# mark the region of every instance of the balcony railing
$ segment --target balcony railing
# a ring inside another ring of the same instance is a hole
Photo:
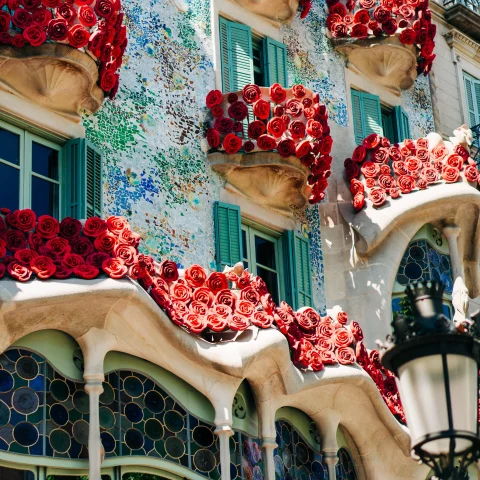
[[[480,42],[480,0],[444,0],[443,4],[446,10],[445,13],[445,19],[452,25],[476,40]]]
[[[242,91],[222,94],[219,90],[210,91],[205,102],[210,111],[206,134],[209,151],[209,159],[213,169],[224,175],[229,185],[237,192],[266,207],[285,212],[295,211],[304,207],[308,201],[313,205],[324,198],[330,172],[332,140],[328,123],[328,112],[325,105],[320,104],[318,95],[300,85],[285,89],[277,83],[270,88],[247,84]]]

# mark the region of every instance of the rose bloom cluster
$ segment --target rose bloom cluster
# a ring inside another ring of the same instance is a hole
[[[218,90],[209,91],[205,101],[213,117],[213,125],[206,131],[206,138],[211,150],[221,150],[228,154],[235,154],[241,150],[246,153],[254,151],[277,151],[280,156],[285,157],[296,156],[311,171],[307,183],[311,188],[309,203],[314,204],[322,200],[325,196],[332,159],[330,155],[333,143],[328,122],[328,113],[325,105],[320,104],[319,95],[308,90],[302,85],[295,85],[285,90],[281,85],[275,84],[268,88],[250,84],[244,87],[242,92],[223,94]]]
[[[0,209],[0,278],[8,275],[19,282],[25,282],[35,276],[43,281],[50,278],[63,279],[74,277],[90,280],[98,277],[102,272],[115,279],[122,278],[136,270],[139,257],[137,248],[141,237],[130,230],[128,222],[122,217],[111,216],[106,220],[96,217],[88,218],[84,225],[78,220],[66,216],[61,222],[48,215],[37,216],[31,209],[17,210],[12,212],[8,209]]]
[[[306,18],[312,6],[312,0],[300,0],[300,8],[302,9],[301,11],[300,18],[302,19]]]
[[[380,353],[376,350],[368,351],[361,340],[356,346],[356,355],[358,364],[367,372],[375,383],[382,397],[392,414],[402,423],[406,425],[406,420],[396,383],[394,374],[383,367],[380,361]]]
[[[400,42],[406,45],[415,45],[419,54],[417,62],[417,73],[429,74],[435,55],[433,53],[435,45],[436,26],[432,22],[432,16],[428,6],[428,0],[326,0],[329,11],[327,19],[327,26],[331,36],[335,38],[351,37],[360,38],[390,36],[398,34]]]
[[[479,173],[474,160],[470,158],[468,148],[459,143],[444,142],[439,134],[433,133],[424,138],[413,140],[408,139],[401,143],[392,145],[389,140],[376,134],[372,134],[365,138],[362,145],[356,147],[351,158],[346,159],[344,163],[346,176],[353,199],[354,210],[360,211],[365,205],[365,198],[369,199],[375,208],[385,204],[388,198],[392,200],[415,191],[422,190],[441,183],[454,183],[463,178],[476,187],[479,179]]]
[[[118,89],[119,81],[119,75],[117,71],[122,64],[123,55],[127,46],[127,36],[126,27],[123,23],[124,14],[120,12],[121,8],[120,0],[0,0],[0,44],[11,44],[16,47],[22,47],[26,45],[37,47],[45,43],[63,43],[78,49],[84,49],[96,57],[99,68],[99,87],[113,99]]]

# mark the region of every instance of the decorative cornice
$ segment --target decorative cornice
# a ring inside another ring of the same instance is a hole
[[[458,43],[463,44],[460,46],[465,46],[470,48],[475,51],[475,55],[476,54],[480,53],[480,44],[474,41],[474,40],[455,29],[450,30],[450,31],[443,35],[448,45],[452,47],[458,46]]]

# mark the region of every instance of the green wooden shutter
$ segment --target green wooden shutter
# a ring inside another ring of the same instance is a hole
[[[295,310],[305,306],[313,306],[312,289],[312,283],[310,265],[310,252],[308,239],[300,235],[293,231],[288,231],[286,235],[286,240],[284,244],[286,248],[285,257],[287,260],[287,300]]]
[[[475,93],[474,84],[474,79],[468,75],[464,74],[465,93],[466,95],[467,106],[469,122],[469,126],[472,127],[478,124],[477,119],[476,97]]]
[[[395,137],[393,117],[393,112],[383,112],[382,110],[382,125],[385,138],[386,136],[393,144],[395,141]]]
[[[245,25],[232,22],[220,17],[220,41],[221,57],[222,79],[222,87],[224,93],[242,90],[245,85],[252,83],[254,78],[253,71],[252,37],[250,27]]]
[[[225,266],[231,266],[243,260],[242,249],[242,241],[241,218],[240,208],[238,206],[217,201],[214,205],[214,220],[217,270],[222,272]]]
[[[273,84],[278,83],[284,87],[287,87],[287,65],[286,46],[282,43],[276,41],[268,37],[263,39],[263,54],[265,78],[265,86],[270,86]]]
[[[410,139],[410,128],[409,119],[407,113],[403,110],[401,106],[394,107],[395,121],[395,142],[401,142],[406,139]]]
[[[70,216],[79,219],[84,219],[93,216],[101,216],[103,203],[102,194],[102,155],[94,145],[82,138],[69,140],[64,147],[65,169],[65,177],[63,183],[63,195],[64,201],[63,216]]]
[[[362,144],[364,138],[372,133],[376,133],[383,136],[382,117],[379,96],[369,94],[352,89],[351,91],[352,97],[352,110],[354,130],[355,140],[358,145]]]

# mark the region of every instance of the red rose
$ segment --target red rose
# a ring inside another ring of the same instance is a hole
[[[228,103],[232,104],[238,101],[238,95],[236,93],[232,92],[227,95],[227,99]]]
[[[404,18],[399,22],[399,27],[401,27],[400,23],[404,24],[408,27],[409,23],[407,20],[413,19],[415,15],[415,10],[411,5],[405,4],[400,6],[398,9],[398,14]],[[424,43],[419,41],[418,37],[414,40],[417,33],[414,29],[406,28],[406,30],[410,30],[414,33],[412,45],[414,43]],[[411,35],[410,31],[408,35]],[[425,35],[426,37],[426,30]],[[401,41],[401,35],[400,38]],[[421,29],[424,30],[426,29]],[[407,42],[402,42],[405,43]]]
[[[286,91],[280,84],[276,83],[269,88],[269,94],[270,98],[273,102],[278,104],[284,102],[286,98]]]
[[[298,99],[304,98],[306,94],[306,90],[304,86],[300,84],[299,84],[291,86],[292,92],[294,96]]]
[[[461,157],[465,161],[467,161],[469,157],[469,153],[468,150],[461,145],[456,145],[454,148],[454,152]]]
[[[389,154],[392,161],[401,161],[402,159],[402,155],[399,148],[395,146],[391,146],[389,150]]]
[[[80,265],[73,268],[73,274],[80,278],[88,280],[94,279],[94,278],[98,277],[99,273],[100,273],[99,269],[90,264],[86,264],[84,265]]]
[[[269,120],[267,127],[268,132],[276,138],[278,138],[282,136],[286,129],[286,127],[285,123],[282,118],[278,117],[274,117]]]
[[[90,34],[79,24],[77,24],[72,26],[69,30],[68,35],[68,41],[71,46],[75,48],[81,48],[85,46],[88,42]],[[111,85],[109,89],[108,86],[102,86],[103,77],[104,78],[108,71],[105,71],[101,81],[101,88],[105,91],[109,91],[111,88]]]
[[[410,175],[400,175],[397,181],[397,183],[402,193],[407,194],[411,192],[415,187],[416,186],[414,178]]]
[[[381,187],[385,189],[387,192],[391,188],[395,187],[396,186],[396,182],[394,178],[389,174],[385,175],[380,175],[378,182],[380,186]]]
[[[110,255],[104,252],[94,252],[90,254],[89,254],[86,259],[86,264],[94,267],[98,269],[101,268],[104,261],[110,258]]]
[[[169,283],[176,281],[179,277],[178,269],[176,263],[168,260],[164,260],[159,267],[159,273],[162,278]]]
[[[135,263],[136,257],[136,253],[137,253],[135,248],[124,244],[117,244],[114,248],[114,255],[118,258],[122,260],[125,265],[129,266]]]
[[[201,315],[206,315],[208,311],[208,308],[206,304],[200,302],[195,300],[196,301],[192,301],[189,307],[190,312],[193,313]],[[174,284],[177,285],[181,285],[184,287],[186,286],[182,284]],[[188,300],[189,297],[184,297]]]
[[[386,192],[384,188],[378,187],[373,187],[369,193],[369,198],[372,202],[375,207],[379,207],[380,206],[386,202]]]
[[[277,145],[275,138],[269,135],[264,134],[260,136],[257,140],[257,146],[262,150],[274,150]]]
[[[31,269],[36,274],[39,279],[47,279],[51,277],[56,271],[56,267],[54,263],[51,258],[42,255],[38,255],[31,260],[30,265]]]
[[[280,141],[277,146],[277,150],[281,157],[287,157],[291,156],[295,154],[296,146],[294,141],[290,139],[286,139],[281,141]]]
[[[85,264],[85,261],[83,257],[77,254],[73,253],[68,253],[63,257],[62,261],[63,265],[64,265],[69,268],[74,268],[77,266]]]
[[[185,280],[189,286],[193,288],[197,288],[203,286],[207,278],[206,274],[204,270],[201,266],[197,265],[191,265],[185,272]]]
[[[352,155],[353,162],[354,161],[358,163],[362,162],[365,159],[366,155],[366,148],[363,146],[357,146],[354,151]]]
[[[262,99],[259,99],[254,103],[253,108],[253,114],[257,117],[263,120],[265,120],[269,118],[270,114],[270,104],[266,101]]]
[[[382,23],[382,27],[386,35],[394,35],[397,29],[397,24],[395,20],[391,18]]]
[[[457,168],[459,170],[463,169],[464,160],[460,155],[456,154],[450,154],[446,159],[446,165]]]
[[[377,185],[377,181],[373,178],[370,177],[365,179],[365,183],[367,187],[368,188],[370,189],[376,186]]]
[[[59,232],[59,225],[58,221],[54,218],[48,215],[43,215],[38,218],[38,222],[36,232],[40,234],[44,238],[52,238],[56,236]]]
[[[250,141],[246,141],[243,146],[244,151],[247,153],[248,153],[254,150],[255,149],[255,145],[254,143]]]
[[[109,92],[115,85],[117,81],[118,77],[112,70],[106,69],[101,73],[100,81],[100,85],[101,89],[105,92]],[[76,48],[81,48],[79,47],[75,47],[76,41],[80,44],[85,37],[85,34],[82,32],[87,32],[79,25],[75,25],[69,32],[69,44]],[[81,27],[75,30],[72,35],[72,30],[76,27]],[[73,36],[74,33],[75,39]],[[88,37],[88,31],[87,34]]]
[[[223,99],[222,91],[218,90],[212,90],[207,94],[206,99],[206,107],[211,108],[222,103]]]
[[[308,134],[309,135],[314,138],[321,138],[323,134],[323,130],[322,125],[321,123],[312,119],[311,119],[307,121],[307,125],[306,130]]]
[[[417,180],[416,184],[418,189],[419,188],[421,190],[425,189],[428,187],[428,183],[426,179],[421,177]]]
[[[364,188],[363,184],[359,180],[353,179],[351,179],[350,184],[350,193],[351,191],[352,195],[355,195],[360,192],[364,192]]]
[[[333,139],[330,135],[326,135],[321,141],[321,151],[322,155],[328,155],[331,151],[333,144]],[[325,128],[324,130],[324,135],[325,133]]]
[[[421,174],[423,178],[425,178],[428,184],[433,183],[438,180],[438,175],[437,170],[431,167],[427,167],[422,170]]]
[[[248,115],[248,109],[245,103],[241,101],[236,101],[229,106],[228,111],[228,116],[237,121],[243,121]]]
[[[26,41],[22,34],[17,34],[13,37],[12,41],[12,45],[19,48],[23,47],[26,43]]]
[[[335,3],[334,5],[330,6],[329,11],[329,12],[333,14],[337,14],[341,16],[342,18],[347,14],[347,10],[345,6],[341,3]]]
[[[361,171],[366,178],[370,177],[371,178],[377,177],[378,176],[380,172],[380,168],[378,164],[370,161],[366,161],[363,165],[362,164]]]
[[[219,132],[215,129],[211,128],[207,130],[206,137],[208,143],[211,148],[217,148],[220,144],[220,136]]]
[[[241,300],[241,299],[236,302],[236,313],[247,317],[251,317],[255,311],[255,307],[253,303],[247,300]]]
[[[18,8],[14,13],[11,19],[14,25],[22,29],[26,28],[32,24],[32,14],[26,10]],[[8,27],[6,30],[2,30],[1,26],[2,18],[6,18],[1,15],[3,14],[7,14],[10,21],[10,17],[8,13],[4,11],[0,11],[0,31],[8,31]]]
[[[343,365],[354,364],[356,360],[355,353],[352,348],[348,347],[341,347],[336,350],[336,356],[338,363],[342,364]]]
[[[69,25],[73,23],[77,16],[77,12],[76,11],[72,6],[67,3],[63,3],[59,4],[55,11],[55,15],[57,18],[61,18],[65,20]]]
[[[367,25],[370,20],[370,16],[368,10],[362,9],[360,9],[355,12],[354,17],[354,21],[358,24],[362,24]]]
[[[378,134],[374,133],[372,133],[363,140],[363,146],[367,149],[373,149],[379,146],[381,139],[381,138]]]
[[[357,38],[366,38],[368,35],[368,30],[365,24],[357,23],[352,28],[350,33],[352,37]]]
[[[105,220],[98,217],[91,217],[86,220],[83,230],[84,235],[93,237],[97,237],[105,231],[107,227]]]
[[[284,107],[280,105],[276,105],[273,109],[274,116],[279,117],[283,117],[281,116],[285,115],[285,109]]]
[[[117,236],[119,236],[123,230],[131,228],[128,222],[124,217],[118,216],[110,216],[106,221],[106,225],[108,230],[112,233]]]
[[[253,315],[252,320],[252,324],[260,328],[266,329],[271,327],[273,323],[274,319],[275,318],[271,315],[264,311],[256,311]]]
[[[65,40],[68,35],[68,26],[67,21],[62,18],[57,18],[50,21],[47,28],[48,35],[50,39],[57,41]]]
[[[34,228],[36,224],[36,214],[30,209],[24,209],[22,210],[18,210],[13,213],[16,218],[15,223],[16,223],[15,227],[24,232],[28,232]]]
[[[183,283],[177,282],[171,284],[170,291],[170,296],[173,301],[178,301],[186,303],[190,301],[192,295],[191,288]],[[206,308],[205,304],[199,304],[201,305]]]
[[[387,165],[381,165],[380,168],[380,174],[383,175],[389,175],[391,174],[391,170],[389,166]]]
[[[108,19],[115,13],[116,9],[113,2],[110,0],[96,0],[95,7],[95,12],[97,16],[102,17]]]
[[[472,182],[477,182],[478,180],[479,173],[476,167],[477,166],[469,165],[465,167],[464,175],[467,181]]]
[[[328,15],[326,21],[327,27],[331,30],[334,25],[343,22],[342,16],[338,15],[340,14],[333,13]]]
[[[225,305],[229,307],[233,310],[235,306],[236,298],[236,297],[228,288],[218,291],[215,298],[215,303],[218,305]]]
[[[407,175],[410,173],[409,172],[404,161],[394,161],[393,164],[393,169],[396,175]]]
[[[296,99],[292,99],[287,102],[286,106],[286,110],[288,114],[295,118],[299,117],[302,114],[303,110],[303,104],[297,100]]]
[[[422,167],[422,163],[417,157],[413,156],[408,156],[405,161],[405,165],[408,171],[409,172],[413,174],[413,173],[418,172],[420,171]]]
[[[293,140],[299,140],[304,138],[306,129],[305,124],[301,121],[295,120],[290,123],[288,129],[291,136]]]
[[[40,46],[45,42],[46,38],[46,34],[42,27],[34,25],[29,27],[24,30],[23,34],[25,39],[33,46]]]
[[[48,240],[46,244],[46,247],[55,253],[56,255],[61,256],[66,255],[64,254],[70,253],[71,249],[71,247],[67,240],[63,238],[58,237],[54,237],[54,238]]]
[[[228,324],[230,329],[234,331],[243,331],[247,329],[250,325],[250,320],[244,316],[236,314],[233,314],[229,319],[229,320]]]
[[[251,104],[252,104],[261,98],[261,91],[259,87],[257,85],[253,84],[247,84],[242,90],[242,96],[246,103]]]
[[[35,25],[42,26],[46,26],[52,18],[52,14],[51,11],[46,9],[47,8],[38,8],[32,12],[32,16],[33,24]]]
[[[95,238],[94,245],[98,251],[102,251],[108,253],[112,252],[116,244],[117,240],[115,236],[107,231],[103,231],[99,236]]]
[[[209,307],[211,306],[214,300],[214,296],[212,292],[210,291],[208,287],[198,287],[194,292],[192,298],[195,301],[201,302]]]
[[[307,108],[312,107],[313,103],[313,100],[310,98],[307,97],[302,99],[302,103],[304,107],[304,109]]]
[[[120,243],[127,244],[132,246],[137,247],[139,243],[141,238],[140,235],[128,229],[124,229],[120,234],[118,238],[118,242]]]
[[[121,279],[126,275],[128,271],[127,267],[121,259],[117,258],[109,258],[103,262],[102,266],[102,270],[113,279]]]
[[[416,33],[413,29],[409,28],[405,28],[400,35],[399,39],[403,44],[407,45],[411,45],[415,43],[416,39]]]
[[[448,183],[453,183],[457,182],[460,176],[460,171],[455,167],[445,165],[442,171],[442,178]]]
[[[11,17],[9,13],[4,10],[0,10],[0,32],[8,32],[10,25]]]
[[[385,164],[388,162],[389,158],[389,149],[387,148],[381,147],[377,147],[372,153],[372,160],[377,163],[381,164]]]
[[[204,331],[207,326],[206,320],[204,316],[202,316],[195,314],[191,313],[186,315],[184,320],[185,322],[185,326],[193,333],[198,334]]]
[[[360,174],[360,169],[357,163],[355,161],[354,163],[352,159],[347,159],[344,163],[347,181],[349,181],[354,178],[358,178]]]
[[[65,217],[61,222],[59,228],[59,236],[68,240],[72,240],[74,238],[79,237],[81,232],[82,226],[80,221],[71,217]]]
[[[257,139],[262,135],[265,133],[266,129],[265,124],[260,120],[256,120],[252,122],[251,122],[248,127],[248,133],[249,137],[253,139]]]
[[[311,150],[311,145],[309,140],[304,140],[298,144],[295,151],[295,155],[297,158],[301,158],[309,154]]]
[[[334,38],[343,38],[347,36],[348,32],[348,28],[346,24],[342,22],[337,22],[333,24],[332,25],[330,29]]]
[[[94,11],[91,7],[87,5],[84,5],[79,8],[78,12],[78,16],[79,20],[84,26],[91,27],[95,26],[97,22],[97,18]]]
[[[32,270],[27,266],[15,260],[8,263],[7,270],[10,276],[16,280],[21,282],[25,282],[29,280],[32,274]]]
[[[439,145],[432,149],[432,151],[431,154],[435,160],[441,160],[446,156],[448,155],[448,149],[443,145]]]
[[[209,276],[206,282],[207,286],[212,292],[213,294],[217,294],[221,290],[228,289],[228,281],[224,273],[218,272],[212,272]]]
[[[241,147],[243,142],[241,138],[232,133],[230,133],[225,136],[222,146],[227,154],[234,154],[238,152],[238,151]]]
[[[228,325],[228,320],[213,313],[211,313],[206,316],[206,323],[208,328],[214,332],[220,332],[224,330]]]

